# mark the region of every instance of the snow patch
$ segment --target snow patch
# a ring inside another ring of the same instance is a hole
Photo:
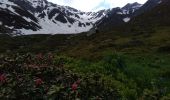
[[[130,19],[131,18],[127,17],[122,20],[127,23],[128,21],[129,23]]]
[[[11,29],[15,28],[13,27],[15,26],[9,26],[5,25],[4,27]]]
[[[23,18],[28,22],[32,22],[32,20],[31,19],[26,17],[21,17]]]
[[[17,6],[17,5],[12,2],[8,0],[0,0],[0,3],[8,5]]]
[[[0,20],[0,25],[2,25],[3,24]]]
[[[141,5],[137,5],[132,7],[133,9],[137,9],[143,6],[142,3]]]
[[[122,12],[118,12],[116,13],[122,15],[123,13]]]
[[[124,13],[122,14],[129,14],[129,12],[130,11],[126,10],[121,11]]]

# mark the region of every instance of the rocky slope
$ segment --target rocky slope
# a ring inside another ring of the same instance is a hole
[[[8,28],[9,29],[14,33],[35,34],[42,34],[40,33],[47,34],[68,34],[86,32],[88,31],[96,25],[94,24],[98,25],[100,24],[105,25],[104,23],[108,22],[108,18],[112,18],[110,22],[113,24],[111,25],[116,25],[121,23],[125,23],[129,21],[130,19],[129,17],[138,9],[143,5],[137,3],[129,4],[122,8],[116,8],[105,10],[101,10],[97,12],[83,12],[73,8],[66,6],[62,6],[49,2],[46,0],[0,0],[0,17],[1,15],[0,21],[4,27]]]

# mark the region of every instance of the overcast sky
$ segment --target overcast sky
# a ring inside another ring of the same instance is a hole
[[[61,5],[69,6],[75,8],[79,10],[86,11],[96,11],[98,10],[111,8],[116,7],[121,7],[127,4],[128,3],[130,3],[137,2],[142,4],[146,2],[148,0],[48,0],[48,1]]]

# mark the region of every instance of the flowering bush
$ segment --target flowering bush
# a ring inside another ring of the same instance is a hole
[[[35,55],[29,54],[22,55],[18,54],[14,55],[1,55],[0,58],[0,98],[1,100],[12,99],[32,100],[42,99],[47,100],[45,99],[58,100],[70,100],[81,99],[85,100],[95,98],[100,98],[104,99],[106,97],[114,98],[119,96],[116,93],[116,91],[112,91],[106,88],[105,87],[103,81],[102,82],[98,76],[97,80],[94,74],[94,76],[88,75],[91,77],[87,77],[81,76],[72,72],[66,68],[65,68],[63,60],[59,59],[59,57],[56,59],[59,61],[54,61],[56,60],[52,53],[44,54],[38,53],[40,54]]]
[[[6,82],[6,75],[5,74],[1,74],[0,77],[0,83],[2,84]]]

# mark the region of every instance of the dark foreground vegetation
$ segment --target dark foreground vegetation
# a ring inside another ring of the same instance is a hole
[[[64,56],[59,56],[56,54],[49,53],[47,54],[33,54],[29,53],[25,54],[13,54],[9,52],[5,54],[1,54],[0,59],[0,99],[3,100],[13,99],[22,100],[72,100],[123,100],[160,100],[169,100],[170,98],[170,55],[159,54],[139,55],[135,55],[123,54],[114,52],[106,52],[102,59],[97,61],[91,61],[80,59],[76,59]]]

